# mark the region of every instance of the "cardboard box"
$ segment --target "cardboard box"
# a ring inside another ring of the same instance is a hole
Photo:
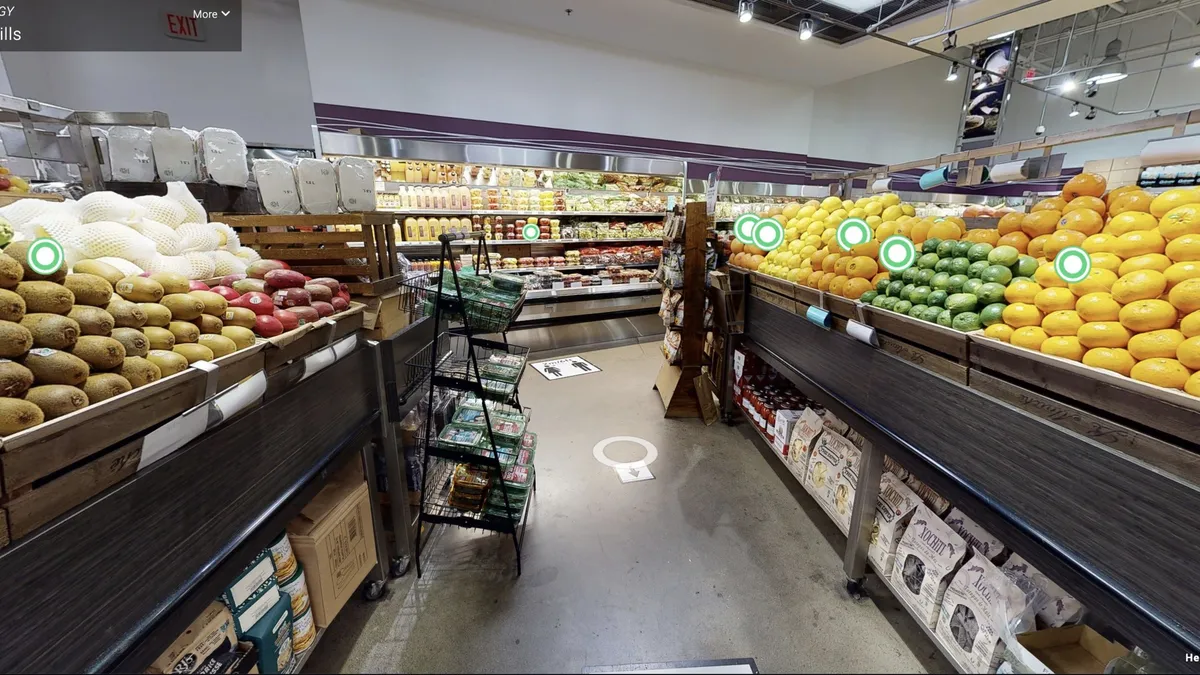
[[[390,337],[410,324],[410,313],[404,308],[409,302],[408,289],[402,288],[382,296],[357,298],[355,300],[365,302],[363,325],[371,339],[380,340]]]
[[[327,627],[376,563],[377,559],[368,487],[362,476],[361,464],[351,461],[345,469],[334,476],[331,480],[288,526],[289,537],[296,556],[304,567],[316,626]]]
[[[783,457],[787,457],[789,452],[789,441],[794,426],[803,413],[801,410],[781,410],[776,412],[772,443],[775,450]]]
[[[235,652],[237,643],[233,625],[234,621],[228,609],[219,602],[213,602],[188,627],[147,669],[145,672],[155,674],[197,672],[203,664],[211,660],[218,660],[225,654]]]
[[[1116,643],[1107,640],[1088,626],[1078,625],[1069,627],[1047,629],[1018,635],[1016,645],[1008,645],[1004,657],[1015,673],[1068,674],[1103,673],[1108,662],[1128,654],[1128,649]]]

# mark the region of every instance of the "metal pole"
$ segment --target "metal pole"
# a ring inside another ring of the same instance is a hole
[[[870,441],[864,440],[859,466],[859,470],[844,560],[844,568],[847,580],[847,590],[853,596],[861,596],[866,567],[868,549],[875,516],[883,465],[883,453],[875,447]]]
[[[402,576],[409,566],[413,552],[410,528],[411,520],[407,492],[407,473],[404,458],[400,452],[396,439],[395,421],[391,419],[391,412],[397,408],[392,405],[394,397],[389,389],[395,386],[393,379],[384,376],[384,372],[394,372],[395,365],[390,358],[386,365],[383,360],[384,346],[374,341],[367,342],[374,347],[373,357],[375,364],[377,391],[380,403],[381,433],[381,448],[384,455],[388,486],[390,510],[394,542],[389,560],[388,573],[393,579]],[[384,370],[385,364],[390,370]],[[389,346],[387,353],[392,351]]]

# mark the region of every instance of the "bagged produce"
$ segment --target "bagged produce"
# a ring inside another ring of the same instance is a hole
[[[227,129],[208,127],[201,131],[198,140],[201,160],[203,165],[202,176],[219,184],[243,187],[247,185],[249,176],[246,143],[237,132]]]
[[[334,162],[339,202],[342,209],[348,212],[374,211],[376,207],[376,195],[374,183],[374,165],[370,161],[355,157],[341,157]],[[465,210],[467,206],[460,205],[456,207]]]
[[[113,180],[132,182],[153,182],[157,174],[151,139],[151,132],[145,127],[111,127],[108,133],[108,143],[111,162]]]
[[[896,593],[928,627],[935,628],[946,589],[953,575],[966,556],[968,548],[964,540],[925,506],[921,504],[917,506],[911,518],[909,527],[904,532],[897,547],[891,577]]]
[[[297,161],[295,169],[300,201],[305,212],[312,214],[334,214],[338,212],[338,199],[336,178],[333,165],[324,159],[302,158]]]
[[[164,181],[196,182],[199,178],[196,144],[197,132],[180,128],[169,128],[155,127],[150,132],[152,150],[158,175]]]

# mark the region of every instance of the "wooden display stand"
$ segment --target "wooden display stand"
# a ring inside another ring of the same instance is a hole
[[[677,366],[664,362],[656,379],[655,386],[663,402],[666,417],[701,417],[701,409],[694,381],[701,373],[704,362],[705,270],[706,265],[705,244],[709,219],[704,201],[686,204],[683,236],[684,250],[684,284],[682,289],[684,313],[683,324],[678,329],[681,335],[681,365]]]

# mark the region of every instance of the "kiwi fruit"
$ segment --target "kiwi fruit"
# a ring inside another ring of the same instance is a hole
[[[109,304],[106,311],[113,317],[115,326],[120,327],[140,328],[147,323],[147,316],[139,304],[131,302],[118,298],[114,298]]]
[[[199,361],[212,361],[215,357],[213,352],[209,347],[199,344],[177,344],[173,349],[174,352],[185,357],[189,364]]]
[[[110,264],[96,260],[81,260],[73,265],[72,271],[77,274],[88,274],[97,276],[106,280],[110,285],[114,285],[127,275],[122,272]]]
[[[126,357],[119,372],[122,377],[129,381],[134,389],[159,379],[163,376],[157,365],[142,357]]]
[[[5,321],[0,321],[0,358],[15,358],[23,356],[33,345],[33,336],[27,328],[17,323]]]
[[[149,278],[159,283],[164,288],[164,294],[185,294],[189,292],[190,286],[189,280],[184,276],[177,273],[165,272],[152,273]]]
[[[74,295],[75,304],[100,307],[106,307],[111,299],[113,293],[111,284],[103,278],[92,274],[68,274],[63,282],[63,286],[70,290]]]
[[[56,283],[48,281],[21,281],[16,287],[15,291],[24,301],[28,312],[40,312],[67,315],[74,303],[74,295],[69,289]]]
[[[169,329],[153,326],[147,326],[141,330],[147,339],[151,350],[169,350],[173,348],[175,344],[175,336]],[[146,356],[143,354],[134,354],[138,356]]]
[[[2,398],[0,402],[0,435],[6,436],[37,425],[42,423],[45,418],[45,414],[35,403],[25,400],[13,398]]]
[[[200,299],[188,294],[184,293],[165,295],[159,303],[170,310],[173,320],[188,321],[195,319],[204,313],[205,305]]]
[[[194,324],[184,321],[176,321],[172,320],[167,328],[175,337],[176,344],[197,343],[200,333],[199,328]]]
[[[34,377],[31,371],[18,363],[4,359],[0,364],[0,397],[20,397],[33,385]]]
[[[115,321],[112,315],[102,308],[77,305],[72,308],[67,317],[75,321],[79,326],[79,335],[94,335],[109,336],[114,328]]]
[[[77,386],[83,383],[89,375],[89,368],[87,362],[68,352],[46,348],[35,348],[26,355],[22,364],[32,372],[37,384],[57,384]]]
[[[121,375],[114,373],[103,373],[89,376],[82,388],[90,403],[96,403],[129,391],[133,388],[130,382]]]
[[[255,335],[250,329],[239,326],[225,326],[221,331],[221,335],[230,339],[233,341],[237,349],[243,349],[254,345],[255,341]]]
[[[210,315],[218,318],[223,316],[228,306],[228,301],[222,296],[214,292],[208,291],[198,290],[190,292],[187,294],[200,300],[204,304],[203,314]]]
[[[200,335],[198,344],[207,347],[212,351],[215,359],[232,353],[238,349],[237,345],[231,339],[218,334],[203,334]]]
[[[223,321],[226,326],[238,326],[251,329],[255,326],[257,316],[252,310],[241,307],[228,307],[224,315]]]
[[[26,395],[26,401],[33,403],[43,412],[46,420],[53,419],[86,407],[90,403],[84,391],[77,387],[60,384],[51,384],[31,388]]]
[[[125,352],[124,356],[145,356],[151,347],[151,342],[146,334],[143,333],[144,329],[140,329],[125,327],[115,329],[112,333],[111,337],[121,343],[125,348]]]
[[[12,242],[4,249],[4,253],[22,267],[22,276],[20,281],[47,281],[61,283],[67,275],[67,268],[64,264],[56,271],[49,275],[39,274],[28,267],[28,250],[33,241]]]
[[[24,278],[24,269],[20,263],[11,257],[3,253],[0,253],[0,287],[9,289],[14,288]]]
[[[124,299],[133,302],[157,302],[162,299],[165,292],[161,284],[149,278],[137,276],[126,276],[114,285],[116,292]]]
[[[69,317],[46,313],[32,313],[26,315],[20,323],[31,332],[34,347],[64,350],[70,350],[74,347],[81,332],[81,328],[78,322]]]
[[[168,326],[173,317],[171,310],[162,304],[154,303],[139,303],[138,305],[146,315],[146,319],[145,326],[155,326],[164,328]]]
[[[197,326],[202,334],[210,334],[219,335],[224,326],[223,322],[218,317],[207,314],[203,314],[192,322]]]
[[[163,377],[172,375],[187,369],[189,365],[187,358],[182,355],[171,350],[167,350],[156,349],[150,351],[146,359],[158,367]]]
[[[94,336],[84,336],[79,338],[71,353],[86,362],[92,370],[106,370],[121,366],[126,356],[125,345],[119,340],[112,337]],[[144,336],[142,336],[144,346]]]
[[[26,307],[24,299],[16,293],[10,290],[0,289],[0,320],[16,322],[20,322],[25,315]]]

